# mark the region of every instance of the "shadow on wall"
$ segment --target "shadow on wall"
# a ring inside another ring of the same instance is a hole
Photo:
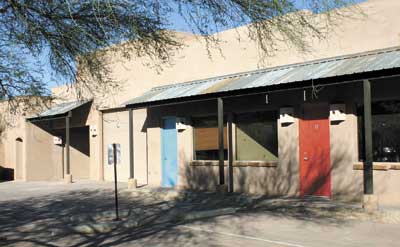
[[[269,196],[296,196],[297,192],[298,184],[296,184],[298,173],[296,169],[285,171],[279,167],[233,167],[233,173],[234,191],[240,193],[261,194]],[[188,163],[185,167],[186,186],[190,189],[197,190],[215,190],[215,188],[219,183],[219,170],[218,166],[190,166]],[[225,183],[229,185],[228,169],[225,165]]]
[[[297,123],[278,126],[278,130],[279,140],[286,140],[283,142],[278,142],[279,148],[279,161],[277,167],[233,167],[234,173],[233,177],[234,181],[234,191],[255,194],[262,194],[270,196],[299,196],[300,192],[299,141],[298,130],[299,126]],[[329,172],[325,174],[320,174],[314,185],[311,185],[311,192],[326,180],[330,179],[326,176],[330,175],[332,197],[335,199],[342,199],[348,201],[356,201],[360,200],[362,193],[362,177],[352,169],[354,158],[354,148],[349,148],[349,144],[348,133],[340,135],[340,139],[336,134],[335,144],[331,146],[331,162]],[[186,179],[184,186],[191,189],[200,190],[214,190],[219,181],[219,172],[218,166],[191,166],[189,160],[180,154],[180,159],[186,161],[184,165],[180,167],[180,175]],[[149,119],[149,126],[160,127],[160,116],[166,115],[177,116],[183,116],[188,113],[188,109],[181,105],[174,107],[169,107],[152,108],[148,113]],[[295,118],[306,119],[328,119],[329,108],[328,104],[322,103],[321,109],[317,108],[318,112],[314,113],[314,109],[311,107],[311,114],[305,118],[301,112],[299,107],[295,107]],[[352,132],[354,129],[347,125],[348,121],[344,126],[332,126],[332,128],[338,127],[341,129]],[[201,109],[195,109],[199,104],[193,104],[193,108],[190,112],[194,117],[196,113],[202,112]],[[225,172],[226,184],[228,184],[228,170],[225,166]],[[251,135],[254,140],[258,140],[258,134],[256,133]],[[321,161],[324,157],[319,158]],[[305,174],[306,177],[311,175]]]
[[[71,127],[70,130],[70,147],[74,149],[87,156],[90,156],[89,126],[83,126],[79,127]],[[38,127],[42,129],[48,133],[52,136],[59,137],[62,139],[62,147],[65,147],[66,134],[66,130],[64,129],[53,129],[50,123],[42,123],[40,124],[34,124]]]
[[[263,194],[269,196],[298,196],[300,188],[299,167],[296,163],[289,162],[286,166],[278,164],[277,167],[233,167],[234,192],[241,192],[253,194]],[[323,184],[331,175],[331,183],[336,183],[331,186],[333,198],[346,201],[360,201],[362,196],[362,173],[358,174],[352,172],[352,165],[347,162],[345,152],[347,152],[345,148],[340,149],[344,152],[332,160],[330,172],[320,176],[311,186],[310,192],[316,192],[321,184]],[[186,179],[186,186],[191,189],[198,190],[214,190],[219,182],[219,171],[218,166],[192,166],[188,163],[185,164],[184,175]],[[225,171],[226,185],[229,180],[228,173],[228,169],[225,165]],[[350,170],[344,166],[349,166]],[[332,176],[335,176],[334,180]]]
[[[70,146],[76,150],[87,156],[90,156],[90,143],[89,130],[89,126],[85,126],[81,127],[75,127],[70,129]],[[61,137],[63,141],[63,147],[65,147],[65,130],[56,130],[58,131],[53,131],[53,135]]]
[[[354,155],[353,150],[346,145],[342,143],[341,144],[339,140],[331,144],[331,164],[332,190],[333,196],[335,199],[347,201],[361,201],[363,193],[363,175],[362,171],[357,171],[353,170],[353,159]]]
[[[279,148],[279,164],[275,167],[233,167],[233,184],[235,192],[241,192],[253,194],[261,194],[269,196],[294,196],[298,195],[299,187],[299,168],[297,162],[298,143],[294,141],[284,144],[278,142]],[[191,166],[189,162],[185,166],[184,172],[187,179],[187,187],[192,189],[207,190],[215,190],[215,186],[219,184],[219,170],[218,166]],[[283,131],[278,138],[289,140],[293,140],[292,131]],[[228,168],[225,166],[225,172],[226,184],[229,184]]]
[[[72,116],[70,120],[70,146],[88,157],[90,155],[89,142],[89,128],[86,124],[88,119],[92,104],[93,103],[89,102],[80,107],[76,109],[72,110]],[[66,125],[64,117],[63,119],[45,120],[31,123],[40,128],[48,133],[53,136],[57,136],[62,138],[64,147],[65,143]]]
[[[300,188],[300,175],[298,159],[298,142],[294,141],[279,147],[279,155],[280,163],[275,167],[233,167],[234,191],[255,194],[262,194],[268,196],[299,196]],[[362,172],[353,171],[353,159],[354,155],[353,150],[339,142],[331,145],[331,161],[330,170],[324,174],[320,173],[308,190],[311,194],[318,191],[325,182],[330,180],[331,184],[331,188],[332,198],[345,201],[360,201],[362,197]],[[219,181],[219,171],[218,166],[191,166],[190,162],[186,162],[183,173],[186,178],[186,186],[191,189],[198,190],[214,190]],[[280,139],[293,140],[293,133],[289,131],[285,131],[280,134]],[[226,184],[229,184],[228,169],[225,165],[225,172]],[[326,154],[320,154],[314,160],[321,160],[325,159]],[[314,176],[305,173],[305,178]],[[311,173],[313,171],[307,170]]]
[[[5,168],[1,166],[0,167],[0,182],[5,181],[10,181],[14,180],[14,169],[10,168]]]

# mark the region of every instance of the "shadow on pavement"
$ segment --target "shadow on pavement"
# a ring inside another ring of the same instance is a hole
[[[321,224],[331,224],[340,225],[349,221],[338,214],[345,209],[358,210],[347,205],[321,199],[270,198],[250,196],[239,194],[220,196],[214,193],[202,192],[179,192],[174,191],[140,192],[130,192],[125,190],[120,193],[120,213],[122,220],[117,222],[113,221],[114,198],[112,190],[108,189],[73,191],[26,199],[0,202],[0,246],[125,246],[129,243],[152,246],[161,242],[165,245],[175,245],[178,241],[193,240],[196,236],[192,233],[176,226],[195,221],[212,223],[217,220],[217,215],[230,214],[234,217],[240,217],[250,214],[254,215],[261,214],[273,217],[293,219]]]

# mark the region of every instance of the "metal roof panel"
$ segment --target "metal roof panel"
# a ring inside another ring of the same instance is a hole
[[[91,100],[85,100],[83,101],[77,101],[62,103],[54,106],[43,112],[29,118],[26,119],[30,120],[29,119],[41,118],[45,118],[53,116],[62,115],[67,113],[72,110],[73,110],[87,103],[93,101]]]
[[[141,96],[131,100],[125,104],[128,105],[158,101],[192,96],[217,92],[223,92],[282,84],[334,77],[394,68],[400,68],[400,47],[396,47],[388,49],[372,51],[356,54],[289,65],[237,74],[223,76],[206,79],[157,87],[152,89]]]

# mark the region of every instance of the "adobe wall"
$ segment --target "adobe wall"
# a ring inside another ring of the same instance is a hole
[[[94,99],[96,107],[105,108],[117,106],[124,102],[140,95],[155,86],[206,78],[210,77],[299,62],[378,49],[400,45],[400,26],[396,24],[400,17],[396,11],[400,6],[400,2],[395,0],[371,0],[358,5],[366,15],[355,18],[339,20],[331,29],[326,40],[320,41],[310,38],[310,51],[305,54],[278,43],[278,51],[263,62],[256,43],[248,38],[244,27],[214,34],[222,41],[218,50],[211,50],[212,60],[209,57],[203,41],[197,39],[195,35],[182,33],[176,33],[186,46],[172,57],[173,65],[163,65],[162,70],[157,70],[151,66],[152,62],[145,58],[125,59],[116,54],[108,54],[113,77],[121,83],[121,88],[116,91],[105,92]],[[149,116],[144,121],[150,125],[147,129],[147,133],[136,129],[138,125],[134,124],[136,139],[143,143],[146,136],[147,145],[135,145],[135,174],[140,174],[140,183],[148,182],[154,185],[159,185],[161,180],[160,139],[160,119]],[[111,177],[103,173],[102,167],[107,168],[104,155],[107,151],[107,143],[111,141],[115,133],[121,141],[128,142],[128,136],[123,137],[121,128],[115,128],[110,125],[100,131],[98,137],[91,137],[91,147],[90,172],[90,178],[102,180],[105,175],[107,180]],[[291,144],[279,144],[279,150],[287,164],[297,162],[297,158],[288,154],[298,152],[297,147],[292,145],[298,138],[295,133],[297,127],[293,125],[290,129],[279,128],[279,134],[283,139],[289,135],[293,138]],[[192,153],[187,147],[192,145],[189,139],[191,135],[189,129],[178,134],[178,141],[185,144],[179,153],[181,160],[188,160],[192,159]],[[64,86],[53,88],[53,95],[66,99],[75,100],[77,96]],[[349,122],[330,127],[336,131],[345,133],[354,122],[350,113]],[[90,124],[97,125],[99,131],[104,122],[97,116]],[[354,158],[348,153],[346,161],[335,160],[336,164],[346,162]],[[333,152],[342,153],[338,145],[332,148]],[[332,139],[339,141],[340,135],[333,134]],[[332,190],[338,190],[347,186],[344,184]],[[354,97],[346,90],[345,97]],[[349,141],[350,146],[354,145],[354,137]],[[237,33],[241,34],[240,43],[237,38]],[[126,173],[121,179],[125,179],[130,173]],[[133,121],[141,123],[141,119]],[[290,193],[296,193],[294,188]],[[127,168],[121,168],[128,172]],[[290,183],[296,184],[294,180]],[[97,111],[95,115],[100,115]],[[104,141],[101,136],[104,135]]]
[[[88,136],[89,134],[89,127],[84,127],[82,128],[72,128],[70,135],[71,142],[70,149],[70,171],[74,179],[90,179],[90,141]]]
[[[108,113],[103,113],[103,155],[104,179],[107,181],[114,181],[114,169],[112,165],[108,165],[108,146],[113,143],[119,143],[121,146],[121,164],[118,165],[117,170],[118,181],[122,181],[126,182],[128,180],[130,173],[129,126],[129,111],[124,110]],[[144,185],[148,183],[147,172],[148,174],[147,150],[148,150],[146,129],[147,130],[146,109],[133,110],[133,119],[134,161],[134,178],[136,178],[139,185]]]
[[[90,151],[90,157],[89,164],[90,168],[89,171],[89,179],[94,180],[100,181],[104,180],[104,175],[102,167],[103,165],[103,158],[102,160],[103,152],[103,128],[102,115],[97,109],[92,109],[89,117],[88,124],[89,128],[93,128],[97,130],[97,133],[89,133]]]
[[[148,184],[148,167],[147,156],[149,147],[147,141],[147,113],[146,109],[139,109],[133,111],[133,126],[134,156],[134,178],[136,178],[139,185],[143,185]]]
[[[309,37],[310,51],[305,53],[300,52],[283,44],[277,44],[278,51],[262,62],[262,56],[255,42],[248,38],[245,27],[224,31],[214,35],[222,41],[218,50],[211,50],[212,59],[209,58],[208,53],[203,42],[194,35],[186,33],[176,33],[185,46],[172,57],[173,65],[162,65],[162,70],[158,70],[151,66],[152,62],[145,58],[125,59],[116,54],[108,54],[113,77],[122,84],[116,92],[112,91],[96,96],[95,105],[101,108],[113,107],[140,95],[155,86],[205,78],[275,66],[354,53],[400,45],[400,26],[396,24],[400,17],[396,11],[400,6],[400,2],[395,0],[371,0],[358,5],[366,15],[355,18],[338,20],[336,25],[332,27],[326,40],[319,41]],[[159,127],[150,126],[147,131],[148,138],[147,147],[151,147],[147,153],[147,167],[148,173],[146,178],[150,183],[159,184],[160,178],[160,161],[158,157],[160,146],[156,140],[160,137]],[[106,153],[105,144],[99,137],[91,139],[91,144],[99,154],[91,154],[91,178],[102,179],[101,168],[105,159],[101,157],[101,153]],[[72,90],[62,86],[53,89],[53,95],[66,99],[77,99]],[[102,131],[106,139],[113,135],[113,131],[120,132],[119,128],[111,130],[109,126],[108,129]],[[295,147],[279,146],[281,152],[296,152]],[[135,159],[144,153],[144,145],[136,146],[142,150],[135,150]],[[180,159],[190,159],[192,154],[185,151],[179,152],[185,156]],[[145,133],[141,132],[135,139],[144,139]],[[345,127],[341,126],[331,127],[339,131]],[[144,168],[134,172],[144,175]],[[142,163],[145,158],[141,156],[136,163]],[[287,135],[286,130],[282,129],[279,135]],[[96,120],[97,126],[101,127],[101,120]],[[237,33],[241,33],[241,40],[237,40]],[[332,147],[335,152],[340,152],[336,147]],[[190,135],[182,132],[179,136]],[[186,142],[186,138],[179,141]],[[84,96],[90,97],[90,93]],[[334,134],[333,138],[338,138]]]
[[[25,158],[25,143],[26,139],[25,128],[25,117],[42,110],[48,101],[47,97],[17,97],[13,103],[13,105],[6,101],[0,101],[0,166],[6,168],[12,169],[14,172],[14,179],[19,180],[24,180],[26,176],[26,171],[24,166]]]
[[[26,175],[25,180],[30,181],[53,180],[58,180],[62,179],[63,169],[64,163],[62,159],[62,147],[53,144],[53,135],[41,128],[35,125],[30,123],[26,123],[25,129],[25,133],[26,137],[24,142],[26,159],[25,162],[26,171]]]
[[[254,41],[248,37],[247,28],[244,26],[214,34],[220,41],[218,49],[210,49],[211,59],[203,41],[192,34],[176,32],[177,36],[184,44],[182,49],[174,53],[171,65],[165,64],[158,70],[153,66],[154,62],[145,57],[128,59],[123,58],[117,53],[108,54],[108,60],[113,78],[120,83],[121,88],[96,95],[96,103],[102,108],[114,107],[140,95],[155,86],[188,81],[265,68],[343,55],[351,54],[396,46],[400,46],[400,30],[398,10],[400,6],[400,1],[394,0],[370,0],[357,5],[364,15],[358,15],[354,12],[345,14],[354,14],[351,18],[338,19],[327,33],[326,39],[318,40],[311,37],[305,37],[309,46],[307,52],[301,52],[286,44],[278,43],[276,47],[276,51],[272,51],[265,59]],[[53,89],[53,95],[71,99],[76,99],[75,95],[64,86]],[[240,33],[240,41],[236,34]],[[320,23],[325,21],[319,18]],[[89,93],[85,97],[91,97]]]
[[[117,168],[117,173],[118,181],[126,182],[129,177],[129,139],[128,135],[129,131],[128,118],[129,114],[128,111],[124,111],[120,112],[103,114],[103,148],[104,152],[103,156],[104,172],[104,179],[107,181],[114,181],[114,169],[113,165],[108,164],[108,150],[109,146],[113,143],[119,143],[121,147],[121,154],[120,163]]]
[[[24,119],[16,115],[12,123],[11,122],[12,126],[8,126],[2,134],[0,140],[0,167],[14,169],[14,178],[18,180],[22,180],[24,176],[24,172],[23,167],[17,167],[17,150],[16,152],[17,144],[17,139],[21,139],[23,143],[25,139],[24,126]],[[23,155],[23,149],[21,155]]]
[[[26,170],[25,180],[32,181],[59,180],[63,180],[66,163],[65,160],[65,149],[64,145],[55,145],[53,140],[54,136],[61,136],[65,144],[65,119],[60,119],[56,120],[48,120],[36,122],[25,122],[23,130],[25,134],[24,144],[25,156],[24,166]],[[98,179],[99,169],[99,162],[98,157],[101,152],[98,146],[99,136],[93,137],[89,135],[89,126],[95,124],[98,119],[97,112],[90,103],[78,109],[72,111],[72,116],[70,122],[70,169],[73,179]]]

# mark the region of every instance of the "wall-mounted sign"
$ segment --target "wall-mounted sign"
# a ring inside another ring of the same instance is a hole
[[[113,165],[114,163],[114,153],[113,144],[109,144],[108,147],[108,165]],[[120,164],[121,162],[121,147],[119,143],[115,144],[116,148],[117,164]]]
[[[331,122],[340,121],[345,121],[346,119],[346,108],[345,104],[331,104],[330,107],[330,115],[329,117]]]
[[[90,134],[92,137],[96,137],[98,134],[97,126],[95,125],[90,125]]]
[[[56,145],[62,145],[62,138],[58,136],[54,136],[53,139],[53,143]]]
[[[280,108],[280,122],[281,124],[285,124],[294,123],[294,116],[293,118],[294,113],[294,109],[291,107],[283,107],[285,108]]]
[[[176,120],[176,129],[179,131],[186,130],[188,126],[188,121],[187,119],[182,117],[178,117]]]

